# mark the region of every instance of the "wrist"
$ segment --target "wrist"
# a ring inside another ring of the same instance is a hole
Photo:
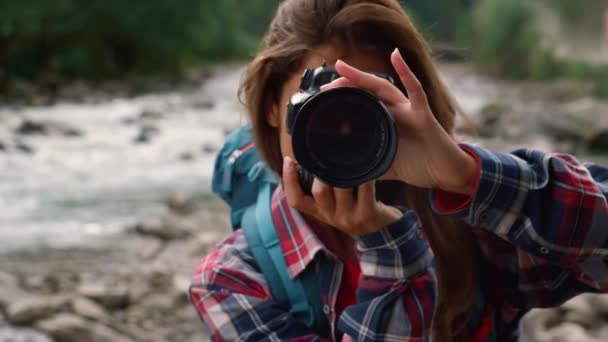
[[[444,185],[440,186],[440,189],[448,192],[461,194],[470,196],[474,194],[476,190],[479,177],[479,162],[475,157],[460,148],[460,150],[458,161],[455,165],[453,175],[450,181],[444,183]]]
[[[379,230],[390,225],[399,220],[403,216],[403,212],[397,208],[392,206],[386,205],[382,205],[382,209],[379,216],[378,220]]]

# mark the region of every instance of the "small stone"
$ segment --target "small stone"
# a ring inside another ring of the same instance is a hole
[[[608,294],[596,294],[598,295],[594,295],[593,299],[591,302],[591,304],[599,314],[608,317]]]
[[[155,289],[163,292],[168,290],[172,288],[173,284],[173,272],[169,269],[159,264],[152,264],[145,269],[143,278],[149,285]]]
[[[155,238],[145,238],[145,236],[135,249],[138,258],[144,260],[150,260],[156,257],[160,253],[163,248],[164,244],[159,239]]]
[[[143,221],[136,224],[131,230],[135,233],[144,236],[158,237],[164,234],[162,232],[164,228],[163,223],[160,219],[148,219]]]
[[[194,154],[191,152],[183,152],[179,154],[178,158],[182,161],[190,161],[194,160]]]
[[[55,121],[35,121],[27,119],[26,118],[16,130],[15,132],[19,134],[26,135],[41,135],[56,136],[75,137],[79,137],[83,135],[82,131],[63,123]]]
[[[131,117],[126,117],[121,120],[121,123],[125,125],[132,125],[136,123],[138,121],[135,118]]]
[[[0,325],[0,341],[11,342],[53,342],[53,340],[48,336],[44,334],[33,329],[27,328],[19,328],[8,326],[4,327]]]
[[[546,119],[543,123],[543,131],[557,141],[562,141],[566,140],[569,141],[578,142],[583,141],[586,135],[586,130],[580,128],[576,125],[571,122],[564,120],[554,120]]]
[[[121,342],[131,341],[131,339],[103,325],[89,321],[75,315],[66,313],[62,313],[43,321],[38,322],[35,327],[49,335],[58,342],[100,342],[104,341]]]
[[[99,303],[109,310],[121,309],[127,307],[130,301],[127,288],[123,286],[115,286],[99,283],[82,284],[78,289],[78,293],[83,296],[93,300]]]
[[[141,127],[138,133],[138,134],[134,139],[135,144],[136,143],[146,143],[150,142],[153,137],[159,134],[160,130],[156,127],[151,125],[145,125]]]
[[[188,303],[188,293],[191,283],[191,279],[188,277],[177,275],[173,276],[173,282],[174,296],[176,303],[182,305]]]
[[[215,107],[215,103],[210,99],[200,98],[196,98],[198,99],[194,99],[191,103],[192,107],[202,110],[209,110],[214,108]]]
[[[7,308],[11,304],[25,298],[29,297],[29,294],[28,294],[15,284],[15,285],[9,283],[7,284],[0,284],[0,312]]]
[[[54,274],[36,274],[25,278],[24,287],[26,289],[32,291],[48,293],[54,293],[58,291],[59,287],[59,281]]]
[[[549,309],[533,309],[523,317],[521,324],[521,334],[529,338],[526,340],[537,341],[537,335],[545,332],[549,329],[552,329],[556,322],[559,323],[561,318],[557,310]]]
[[[18,287],[19,284],[19,280],[17,276],[7,272],[1,271],[0,272],[0,287],[1,285],[5,286],[9,286]]]
[[[60,94],[60,96],[70,100],[79,101],[83,100],[90,94],[91,90],[84,82],[80,81],[76,81],[62,87]]]
[[[40,319],[48,317],[66,308],[67,304],[67,299],[63,296],[56,296],[50,297],[36,296],[22,299],[14,302],[9,305],[6,310],[7,320],[13,324],[20,325],[24,325],[29,324]]]
[[[218,151],[218,147],[214,144],[210,143],[207,143],[202,146],[203,153],[210,154],[217,152]]]
[[[102,323],[107,324],[112,321],[112,318],[106,310],[100,305],[96,302],[84,297],[76,297],[71,300],[71,307],[73,312],[78,315],[87,319]]]
[[[127,314],[127,320],[130,322],[136,322],[140,323],[148,321],[153,322],[162,321],[166,319],[166,313],[170,312],[173,313],[176,308],[174,298],[166,293],[153,293],[148,295],[145,299],[138,303],[129,307]]]
[[[186,215],[191,213],[195,211],[199,208],[199,204],[193,196],[183,193],[175,193],[168,198],[167,203],[168,208],[174,212],[179,214]]]
[[[493,103],[485,105],[480,111],[479,114],[480,119],[479,124],[479,136],[489,137],[494,136],[500,122],[503,117],[508,113],[512,111],[512,108],[508,105],[500,103]]]
[[[146,109],[139,114],[139,119],[142,120],[157,120],[162,118],[163,116],[164,115],[160,112],[154,110]]]
[[[187,238],[193,235],[197,231],[198,227],[197,223],[193,221],[188,219],[187,217],[183,217],[172,214],[168,214],[164,215],[162,219],[164,228],[164,240],[177,240]]]
[[[584,328],[577,324],[569,322],[566,322],[561,324],[553,329],[546,331],[536,335],[538,342],[574,342],[572,341],[581,342],[601,342],[601,341],[591,336],[587,332]]]
[[[16,150],[26,154],[32,154],[35,152],[33,148],[25,143],[21,141],[16,141],[15,144],[15,148]]]
[[[588,139],[587,145],[589,150],[595,153],[608,153],[608,129],[604,130],[595,133]]]
[[[192,235],[192,228],[188,225],[187,221],[183,221],[172,215],[167,215],[160,220],[156,219],[147,220],[137,224],[132,230],[139,235],[155,237],[165,241],[181,239],[188,237]]]

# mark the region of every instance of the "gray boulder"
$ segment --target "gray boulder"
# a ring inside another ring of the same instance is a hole
[[[166,202],[167,205],[170,210],[178,214],[186,215],[195,212],[200,206],[200,204],[195,197],[184,193],[175,193],[169,197]]]
[[[7,320],[11,323],[17,325],[26,325],[38,320],[48,317],[67,308],[68,301],[65,296],[30,296],[10,303],[6,309]]]
[[[34,121],[29,119],[25,119],[15,131],[16,133],[24,135],[43,135],[54,136],[77,137],[83,136],[83,132],[80,130],[65,123],[54,121],[49,120],[45,121]]]
[[[183,239],[191,236],[195,228],[192,223],[186,219],[173,215],[168,214],[160,219],[156,219],[146,220],[137,224],[133,228],[129,229],[138,235],[154,237],[166,241]]]
[[[130,301],[127,286],[98,283],[84,283],[78,289],[78,293],[83,296],[99,303],[108,310],[122,309],[128,306]]]
[[[587,146],[589,150],[595,153],[601,153],[608,154],[608,129],[598,131],[591,135],[587,142]]]
[[[141,126],[139,131],[135,138],[133,140],[134,143],[142,144],[151,142],[152,139],[157,136],[160,132],[160,131],[156,126],[150,125],[145,125]]]
[[[76,315],[66,313],[62,313],[50,318],[36,323],[35,327],[49,335],[57,342],[81,342],[85,341],[90,342],[125,342],[133,340],[101,324],[86,320]]]
[[[0,325],[0,341],[9,342],[54,342],[49,336],[30,328],[20,328],[8,326],[4,326]]]

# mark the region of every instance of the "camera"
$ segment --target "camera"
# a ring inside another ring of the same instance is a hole
[[[320,87],[340,77],[334,68],[323,63],[321,67],[314,69],[306,69],[300,81],[299,91],[291,97],[286,120],[287,131],[292,137],[292,145],[296,161],[299,179],[305,193],[310,194],[314,177],[331,186],[342,188],[352,188],[382,176],[390,167],[397,151],[398,131],[392,115],[378,98],[364,90],[352,87],[340,87],[321,92]],[[373,74],[388,80],[394,84],[393,79],[389,75]]]

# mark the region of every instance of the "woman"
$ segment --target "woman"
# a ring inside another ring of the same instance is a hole
[[[555,306],[582,292],[604,292],[608,290],[608,206],[606,202],[608,170],[597,166],[584,166],[573,157],[522,149],[509,154],[496,153],[476,146],[456,144],[452,137],[456,105],[440,81],[427,45],[396,0],[283,0],[265,37],[262,49],[249,66],[240,90],[255,131],[256,146],[269,166],[281,177],[282,183],[273,196],[274,221],[291,277],[296,277],[305,269],[314,268],[317,273],[330,334],[314,330],[296,320],[276,304],[240,230],[234,233],[202,259],[191,287],[191,299],[215,340],[243,340],[490,341],[515,341],[519,319],[532,308]],[[394,116],[401,134],[396,160],[382,182],[362,184],[356,192],[328,187],[315,179],[312,197],[304,195],[296,178],[290,135],[286,131],[285,122],[288,100],[298,89],[300,76],[305,68],[318,68],[324,61],[334,66],[342,77],[322,89],[344,86],[360,87],[381,99]],[[400,83],[397,87],[368,73],[387,73]]]

